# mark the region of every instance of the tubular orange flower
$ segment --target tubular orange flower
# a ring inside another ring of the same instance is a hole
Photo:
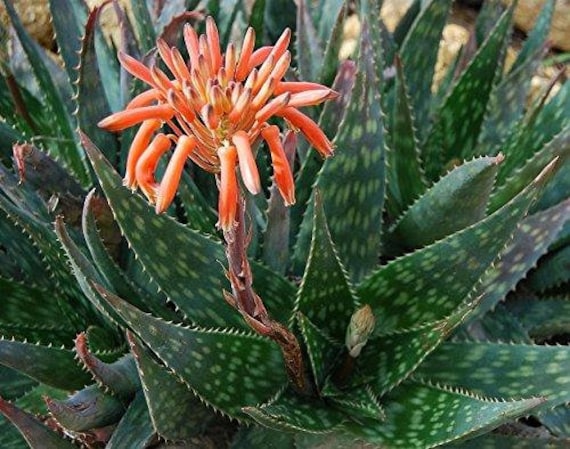
[[[127,71],[147,84],[149,88],[131,100],[125,109],[102,120],[98,125],[110,131],[118,131],[141,124],[129,151],[124,183],[131,188],[139,187],[151,202],[156,202],[156,213],[164,212],[173,200],[187,159],[217,176],[219,189],[219,225],[226,231],[233,226],[239,193],[236,169],[245,187],[253,194],[259,193],[261,189],[255,158],[255,144],[260,138],[266,141],[271,155],[275,181],[287,205],[295,202],[293,176],[279,137],[279,128],[267,122],[273,117],[282,117],[293,131],[302,133],[318,152],[325,156],[333,154],[332,144],[315,122],[297,109],[336,98],[337,93],[318,83],[283,81],[291,61],[291,55],[288,50],[292,32],[287,28],[274,45],[255,49],[255,31],[248,28],[241,46],[230,43],[224,53],[220,45],[218,29],[213,19],[208,17],[206,21],[206,34],[199,36],[189,24],[184,27],[184,39],[190,60],[185,62],[178,50],[170,47],[162,39],[157,42],[158,53],[168,70],[167,74],[156,66],[148,67],[124,53],[119,53],[119,60]],[[155,171],[159,158],[174,146],[175,148],[161,182],[155,180]],[[169,135],[158,132],[164,123],[168,126]]]

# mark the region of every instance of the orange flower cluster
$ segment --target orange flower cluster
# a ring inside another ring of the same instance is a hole
[[[285,30],[275,45],[254,49],[255,35],[253,28],[248,28],[239,53],[233,43],[228,44],[225,54],[221,51],[218,31],[214,20],[208,16],[206,23],[206,34],[199,36],[189,24],[184,27],[184,37],[190,61],[185,62],[179,51],[161,40],[157,42],[158,53],[171,74],[171,78],[155,65],[150,68],[124,53],[119,53],[120,63],[129,72],[151,87],[134,98],[125,109],[102,120],[99,126],[110,131],[118,131],[142,123],[129,150],[124,184],[133,189],[139,187],[151,203],[155,204],[157,213],[164,211],[172,202],[178,187],[185,163],[188,158],[205,170],[219,175],[219,225],[226,230],[234,224],[239,192],[236,170],[237,166],[244,185],[252,194],[260,193],[261,187],[252,146],[261,136],[269,148],[277,186],[286,204],[293,204],[295,200],[293,176],[284,151],[278,126],[268,124],[268,120],[275,116],[284,118],[291,129],[301,132],[318,152],[325,156],[332,155],[332,144],[315,122],[297,108],[318,104],[338,96],[334,91],[320,84],[304,82],[286,82],[283,78],[291,63],[291,56],[288,50],[291,34],[289,29]],[[172,146],[174,150],[161,181],[157,182],[155,172],[159,160]],[[171,131],[169,135],[160,131],[165,122]]]

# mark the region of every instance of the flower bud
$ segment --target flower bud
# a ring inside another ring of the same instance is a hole
[[[352,314],[346,335],[345,343],[351,357],[355,358],[359,356],[362,349],[366,344],[375,327],[375,318],[371,308],[369,305],[365,305]]]

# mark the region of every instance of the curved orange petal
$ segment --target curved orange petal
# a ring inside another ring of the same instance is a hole
[[[255,33],[254,29],[250,27],[247,31],[245,35],[237,65],[235,73],[235,77],[237,81],[242,81],[247,75],[250,71],[249,66],[249,62],[252,55],[255,42]]]
[[[176,193],[185,164],[186,160],[194,150],[196,146],[196,140],[194,136],[190,136],[182,135],[179,139],[175,149],[166,169],[156,193],[156,205],[155,207],[156,213],[160,213],[167,209],[172,202]]]
[[[290,166],[284,149],[279,136],[279,128],[274,125],[264,128],[260,133],[269,146],[273,169],[275,182],[287,206],[291,205],[295,203],[295,190],[294,181]]]
[[[313,120],[303,113],[292,107],[289,107],[277,112],[276,115],[283,117],[294,127],[300,130],[312,146],[322,155],[326,157],[332,155],[334,151],[333,145],[320,128]]]
[[[142,155],[136,163],[135,172],[136,180],[142,191],[151,203],[155,203],[157,185],[154,174],[160,157],[171,147],[171,140],[162,133],[158,133],[154,138],[146,151]]]
[[[317,83],[309,82],[300,82],[284,81],[280,81],[276,86],[274,92],[275,96],[285,92],[295,93],[310,90],[326,89],[327,87],[323,85]]]
[[[162,125],[160,120],[151,119],[143,122],[136,134],[130,146],[127,159],[125,176],[122,183],[132,189],[135,189],[137,185],[135,174],[136,165],[141,156],[147,149],[154,133]]]
[[[174,116],[174,110],[168,105],[157,105],[153,106],[149,106],[133,109],[129,109],[115,113],[99,122],[98,126],[112,132],[119,131],[150,119],[169,120]]]
[[[218,207],[219,217],[218,226],[225,231],[229,231],[234,224],[236,216],[238,196],[238,186],[235,171],[237,155],[235,146],[221,147],[218,151],[220,162],[220,179]]]
[[[152,88],[147,90],[136,96],[126,105],[125,109],[134,109],[149,105],[155,101],[159,100],[161,98],[161,94],[156,88]]]
[[[264,46],[255,50],[251,55],[248,62],[247,69],[249,71],[256,67],[260,65],[265,62],[273,50],[273,46]]]
[[[309,90],[292,94],[289,102],[289,106],[294,108],[317,105],[325,101],[336,98],[339,95],[334,91],[325,87],[324,89]]]
[[[150,85],[154,86],[154,85],[149,69],[143,64],[139,61],[125,53],[119,50],[118,58],[122,66],[132,75],[136,77]]]
[[[210,15],[206,20],[206,33],[212,68],[212,72],[216,74],[221,66],[222,60],[220,45],[219,35],[217,27],[213,19]]]
[[[183,34],[185,43],[189,56],[191,68],[197,67],[199,54],[199,48],[198,37],[196,32],[190,24],[186,24],[184,27]]]
[[[248,134],[245,131],[241,130],[232,135],[232,141],[236,148],[237,152],[241,176],[245,186],[254,195],[260,192],[261,188],[259,175]]]
[[[284,93],[272,99],[259,110],[255,115],[255,120],[261,124],[267,121],[270,117],[274,115],[288,105],[291,95],[288,93]]]

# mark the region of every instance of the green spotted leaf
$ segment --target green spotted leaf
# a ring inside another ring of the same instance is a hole
[[[377,420],[381,420],[385,419],[385,415],[384,410],[378,398],[378,397],[370,386],[363,387],[353,390],[349,390],[347,394],[335,395],[329,399],[334,405],[346,413],[351,416],[362,416]]]
[[[507,295],[525,275],[537,262],[539,258],[546,253],[564,225],[570,218],[570,199],[565,202],[546,210],[530,216],[524,219],[515,231],[511,240],[508,245],[501,253],[499,260],[494,263],[483,276],[479,285],[476,290],[482,297],[480,306],[472,318],[481,317]]]
[[[89,12],[80,52],[81,63],[78,68],[77,93],[77,118],[80,129],[88,135],[101,148],[108,159],[114,159],[118,150],[118,142],[114,135],[98,127],[97,123],[112,112],[106,96],[104,80],[101,75],[96,49],[96,34],[99,17],[103,7],[97,7]]]
[[[4,0],[6,10],[32,68],[33,74],[39,85],[49,108],[52,112],[49,116],[53,128],[58,138],[57,145],[49,145],[51,155],[57,160],[61,161],[77,178],[83,184],[89,184],[89,175],[84,154],[76,143],[75,134],[75,122],[66,106],[66,99],[62,97],[62,92],[58,87],[40,53],[39,47],[26,32],[19,18],[11,1]]]
[[[514,169],[513,173],[495,190],[490,199],[489,210],[493,211],[500,207],[504,204],[520,191],[522,187],[540,171],[540,167],[544,165],[556,157],[560,158],[558,166],[559,167],[570,158],[570,120],[565,128],[550,141],[541,148],[527,161],[520,168]],[[498,182],[502,171],[503,167],[500,167],[498,175]],[[504,162],[507,163],[509,154]]]
[[[534,338],[540,339],[549,337],[553,335],[567,333],[570,329],[570,300],[567,298],[553,298],[541,299],[533,297],[522,297],[507,303],[508,310],[516,316],[525,330]]]
[[[275,430],[260,426],[252,426],[248,428],[243,428],[238,431],[235,438],[230,447],[230,449],[243,449],[260,448],[283,449],[299,449],[295,443],[295,435],[291,433],[280,432]]]
[[[388,163],[388,185],[387,208],[393,217],[397,217],[425,191],[427,186],[421,163],[413,115],[411,107],[411,100],[408,94],[408,87],[401,65],[397,59],[396,64],[397,76],[395,90],[396,94],[394,102],[390,127],[389,142],[387,155]]]
[[[132,10],[134,18],[134,23],[141,49],[141,53],[145,54],[154,48],[157,35],[153,24],[153,20],[152,18],[146,2],[133,2],[132,6]]]
[[[322,69],[323,61],[323,46],[318,35],[318,33],[310,13],[306,0],[300,0],[297,4],[297,20],[295,44],[297,64],[302,80],[312,80],[317,78],[318,72]]]
[[[37,345],[30,343],[0,339],[0,363],[45,384],[68,391],[81,388],[90,381],[90,376],[81,369],[75,360],[73,351],[61,348]]]
[[[156,215],[144,200],[123,187],[120,178],[96,147],[84,135],[83,142],[116,219],[131,247],[148,273],[170,299],[191,322],[206,326],[244,326],[239,315],[223,300],[222,289],[230,289],[222,268],[213,269],[219,263],[225,260],[223,245],[175,221],[166,215]]]
[[[379,336],[368,341],[357,361],[359,371],[351,384],[355,385],[361,385],[368,382],[376,395],[381,396],[403,382],[432,351],[472,312],[477,305],[477,300],[462,305],[447,318],[413,329],[386,335]]]
[[[51,430],[32,415],[24,411],[0,397],[0,412],[17,428],[28,444],[30,449],[77,449],[76,446]]]
[[[106,445],[106,449],[120,449],[124,448],[135,449],[146,449],[153,439],[154,435],[154,431],[143,394],[140,392],[130,404],[126,412],[117,425],[116,429],[114,430],[111,438]]]
[[[179,196],[184,207],[189,226],[198,231],[215,236],[216,232],[215,224],[217,220],[217,216],[215,211],[207,202],[190,175],[184,170],[182,177],[183,181],[179,186]]]
[[[326,160],[317,179],[316,186],[322,195],[322,200],[332,238],[353,281],[359,280],[376,266],[380,244],[385,182],[385,160],[383,123],[376,72],[374,46],[376,42],[371,39],[372,34],[365,22],[363,28],[357,74],[353,89],[339,133],[335,139],[337,151],[335,156]],[[296,258],[302,266],[309,248],[303,244],[311,231],[313,213],[310,206],[306,212],[298,240]]]
[[[548,409],[570,401],[570,375],[570,354],[566,347],[542,346],[478,342],[457,342],[443,344],[427,358],[414,374],[414,379],[467,389],[483,395],[506,398],[515,398],[535,396],[544,398],[544,403],[534,412]]]
[[[65,428],[74,431],[80,432],[113,424],[119,421],[125,410],[123,403],[115,397],[102,391],[98,386],[92,385],[78,391],[68,398],[62,400],[46,397],[45,400],[51,415]]]
[[[518,224],[524,216],[552,172],[552,163],[527,188],[501,209],[479,222],[429,246],[399,258],[382,267],[361,283],[357,290],[359,298],[371,306],[378,322],[383,325],[375,327],[384,333],[388,333],[396,329],[409,328],[424,323],[436,321],[445,317],[465,300],[482,275],[496,259],[501,251],[509,241]]]
[[[352,314],[357,306],[357,301],[354,296],[344,268],[338,256],[330,235],[319,192],[315,197],[312,240],[308,260],[295,305],[295,310],[302,313],[320,329],[337,341],[342,342]]]
[[[320,69],[318,78],[321,83],[328,86],[332,83],[339,69],[338,55],[344,40],[344,25],[347,14],[348,5],[346,1],[331,0],[333,2],[320,2],[321,9],[325,10],[326,20],[322,20],[322,15],[319,19],[319,34],[324,37],[323,42],[325,45],[322,66]]]
[[[538,268],[530,274],[528,282],[530,286],[536,291],[540,292],[556,288],[570,281],[570,274],[568,268],[570,265],[570,246],[566,246],[551,253],[543,260]]]
[[[0,397],[11,401],[24,395],[38,385],[36,381],[26,376],[15,370],[3,365],[0,365]]]
[[[340,427],[347,418],[343,412],[328,406],[321,400],[298,396],[294,392],[286,391],[274,400],[266,404],[256,407],[245,407],[244,411],[262,425],[277,430],[293,432],[326,433],[331,432]]]
[[[541,49],[548,38],[548,34],[550,30],[556,2],[555,0],[549,0],[545,1],[541,11],[535,22],[532,30],[524,41],[522,48],[511,68],[511,72],[515,71],[520,67],[526,64],[530,60],[534,58],[536,52]]]
[[[326,377],[333,365],[336,358],[340,352],[341,346],[335,342],[305,316],[300,313],[297,316],[298,324],[305,344],[311,367],[314,380],[318,388],[322,387]]]
[[[152,355],[134,335],[128,334],[132,353],[134,354],[143,388],[144,395],[154,430],[163,438],[172,441],[187,440],[197,435],[212,415],[212,412],[205,408],[197,397],[190,389],[163,366],[153,359]],[[177,410],[173,415],[172,410]]]
[[[570,82],[565,82],[555,96],[549,101],[540,100],[526,115],[520,122],[517,129],[512,133],[502,146],[501,151],[505,156],[505,161],[501,166],[496,180],[499,185],[508,184],[512,177],[519,176],[517,172],[523,170],[527,171],[542,157],[553,157],[568,148],[567,137],[568,128],[570,124]]]
[[[541,414],[540,418],[540,422],[548,428],[551,432],[560,437],[564,437],[567,443],[570,438],[570,405],[565,404],[554,408]]]
[[[209,330],[179,326],[145,314],[114,295],[99,288],[100,292],[104,297],[117,311],[139,337],[160,359],[175,374],[205,402],[215,408],[235,418],[244,419],[240,407],[261,403],[273,396],[286,384],[286,376],[281,354],[276,344],[267,339],[254,335],[224,330]]]
[[[357,424],[346,425],[347,429],[359,437],[375,444],[385,445],[393,449],[429,449],[474,434],[490,430],[511,419],[528,413],[543,401],[540,399],[526,399],[514,401],[503,401],[474,396],[466,392],[415,383],[406,383],[389,394],[384,401],[386,414],[386,418],[383,422],[370,420]]]
[[[418,129],[418,136],[422,141],[429,125],[428,117],[431,101],[431,87],[437,58],[440,39],[451,5],[451,0],[432,0],[427,2],[416,18],[401,46],[400,54],[402,60],[404,76],[407,82],[413,112],[416,118],[416,125]]]
[[[394,226],[391,232],[400,244],[406,248],[420,248],[477,222],[485,217],[487,204],[502,157],[482,157],[465,163],[455,168],[442,178],[413,203]]]
[[[428,136],[423,157],[426,162],[426,174],[431,179],[438,179],[442,166],[446,166],[458,156],[465,158],[473,154],[473,149],[483,121],[487,103],[493,86],[502,68],[502,57],[506,49],[507,35],[510,29],[512,8],[509,8],[501,17],[473,59],[462,73],[450,92],[436,112],[434,124]]]

